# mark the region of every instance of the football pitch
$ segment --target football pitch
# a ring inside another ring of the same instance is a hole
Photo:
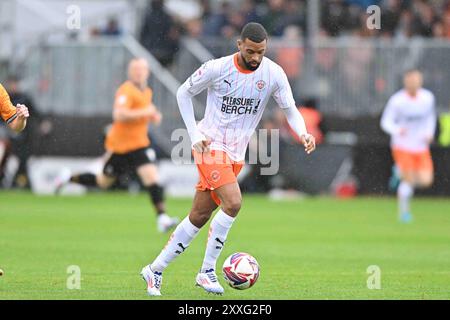
[[[29,193],[0,192],[0,268],[4,270],[4,275],[0,277],[0,300],[9,299],[433,299],[450,299],[450,200],[431,198],[413,199],[414,222],[407,225],[399,224],[396,219],[396,203],[394,198],[360,198],[347,200],[319,197],[287,201],[273,201],[261,196],[244,196],[242,209],[228,237],[227,242],[218,262],[218,269],[229,254],[241,251],[250,253],[258,260],[261,270],[260,278],[253,288],[241,291],[227,287],[219,269],[218,275],[225,290],[224,296],[213,296],[194,286],[196,274],[202,262],[207,236],[207,228],[202,229],[187,251],[165,270],[162,286],[162,297],[147,297],[145,284],[139,275],[141,268],[155,257],[167,241],[169,234],[157,234],[154,214],[146,194],[132,195],[124,193],[94,193],[80,197],[35,196]],[[168,213],[183,218],[190,209],[191,199],[168,199]],[[68,289],[67,284],[74,284],[71,266],[78,266],[81,273],[80,289]],[[367,281],[379,276],[380,289],[369,289]],[[378,266],[379,273],[371,274],[367,272],[368,266]]]

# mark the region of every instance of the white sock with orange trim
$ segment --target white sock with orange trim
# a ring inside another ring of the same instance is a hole
[[[152,271],[163,272],[166,267],[179,255],[184,252],[192,241],[196,236],[200,229],[191,223],[188,215],[176,228],[170,237],[168,242],[165,247],[151,265]]]
[[[201,272],[205,272],[207,270],[216,268],[216,262],[222,250],[227,237],[229,231],[235,219],[227,214],[221,209],[220,209],[215,216],[210,225],[209,235],[204,260],[201,268]]]

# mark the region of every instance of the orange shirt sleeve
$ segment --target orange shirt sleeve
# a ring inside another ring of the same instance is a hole
[[[1,118],[9,124],[10,123],[16,118],[16,109],[12,104],[10,100],[10,98],[4,87],[0,84],[0,114]]]
[[[117,108],[126,108],[130,109],[133,103],[133,97],[131,91],[127,86],[128,85],[123,85],[118,89],[116,93],[114,107]]]

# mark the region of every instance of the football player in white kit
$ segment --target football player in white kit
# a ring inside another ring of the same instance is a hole
[[[307,154],[315,150],[315,138],[307,132],[304,121],[296,106],[286,74],[280,66],[264,56],[267,43],[267,34],[263,26],[257,23],[249,23],[243,28],[240,39],[236,42],[240,51],[232,55],[209,61],[202,65],[178,90],[177,97],[179,108],[191,140],[194,158],[199,172],[200,180],[196,187],[196,192],[190,213],[176,228],[165,247],[152,263],[143,268],[141,274],[147,284],[148,295],[161,295],[162,273],[169,263],[184,251],[209,219],[216,208],[220,208],[211,222],[204,260],[196,279],[196,284],[211,293],[222,294],[224,290],[218,281],[215,271],[217,260],[225,242],[229,231],[241,207],[241,192],[236,178],[243,164],[247,145],[259,122],[269,98],[273,96],[278,105],[284,112],[291,127],[301,138]],[[205,89],[209,90],[204,118],[197,125],[191,99]]]
[[[401,182],[397,190],[397,194],[399,206],[399,220],[406,223],[412,220],[410,209],[410,200],[413,195],[415,188],[422,188],[429,187],[433,181],[433,164],[430,151],[430,145],[434,138],[436,123],[435,99],[433,93],[426,89],[422,88],[423,77],[421,72],[415,69],[407,71],[404,75],[404,88],[396,93],[390,98],[382,115],[381,122],[382,129],[391,136],[391,149],[395,164],[399,170]]]

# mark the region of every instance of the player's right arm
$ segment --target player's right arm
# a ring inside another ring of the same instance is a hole
[[[150,117],[154,115],[156,111],[154,107],[150,105],[146,108],[133,110],[131,109],[132,101],[132,96],[122,88],[117,92],[114,104],[113,115],[113,120],[121,122],[128,122],[138,120],[146,117]]]
[[[189,134],[191,141],[191,145],[194,150],[201,153],[209,151],[209,146],[210,142],[199,130],[196,122],[192,100],[192,98],[204,90],[211,84],[213,77],[213,62],[212,60],[205,63],[190,76],[180,87],[177,92],[177,100],[180,112]]]
[[[388,134],[392,136],[393,135],[402,134],[404,130],[404,129],[399,126],[396,121],[397,117],[397,108],[395,99],[395,95],[389,99],[389,100],[383,112],[380,123],[382,130],[386,132]]]

